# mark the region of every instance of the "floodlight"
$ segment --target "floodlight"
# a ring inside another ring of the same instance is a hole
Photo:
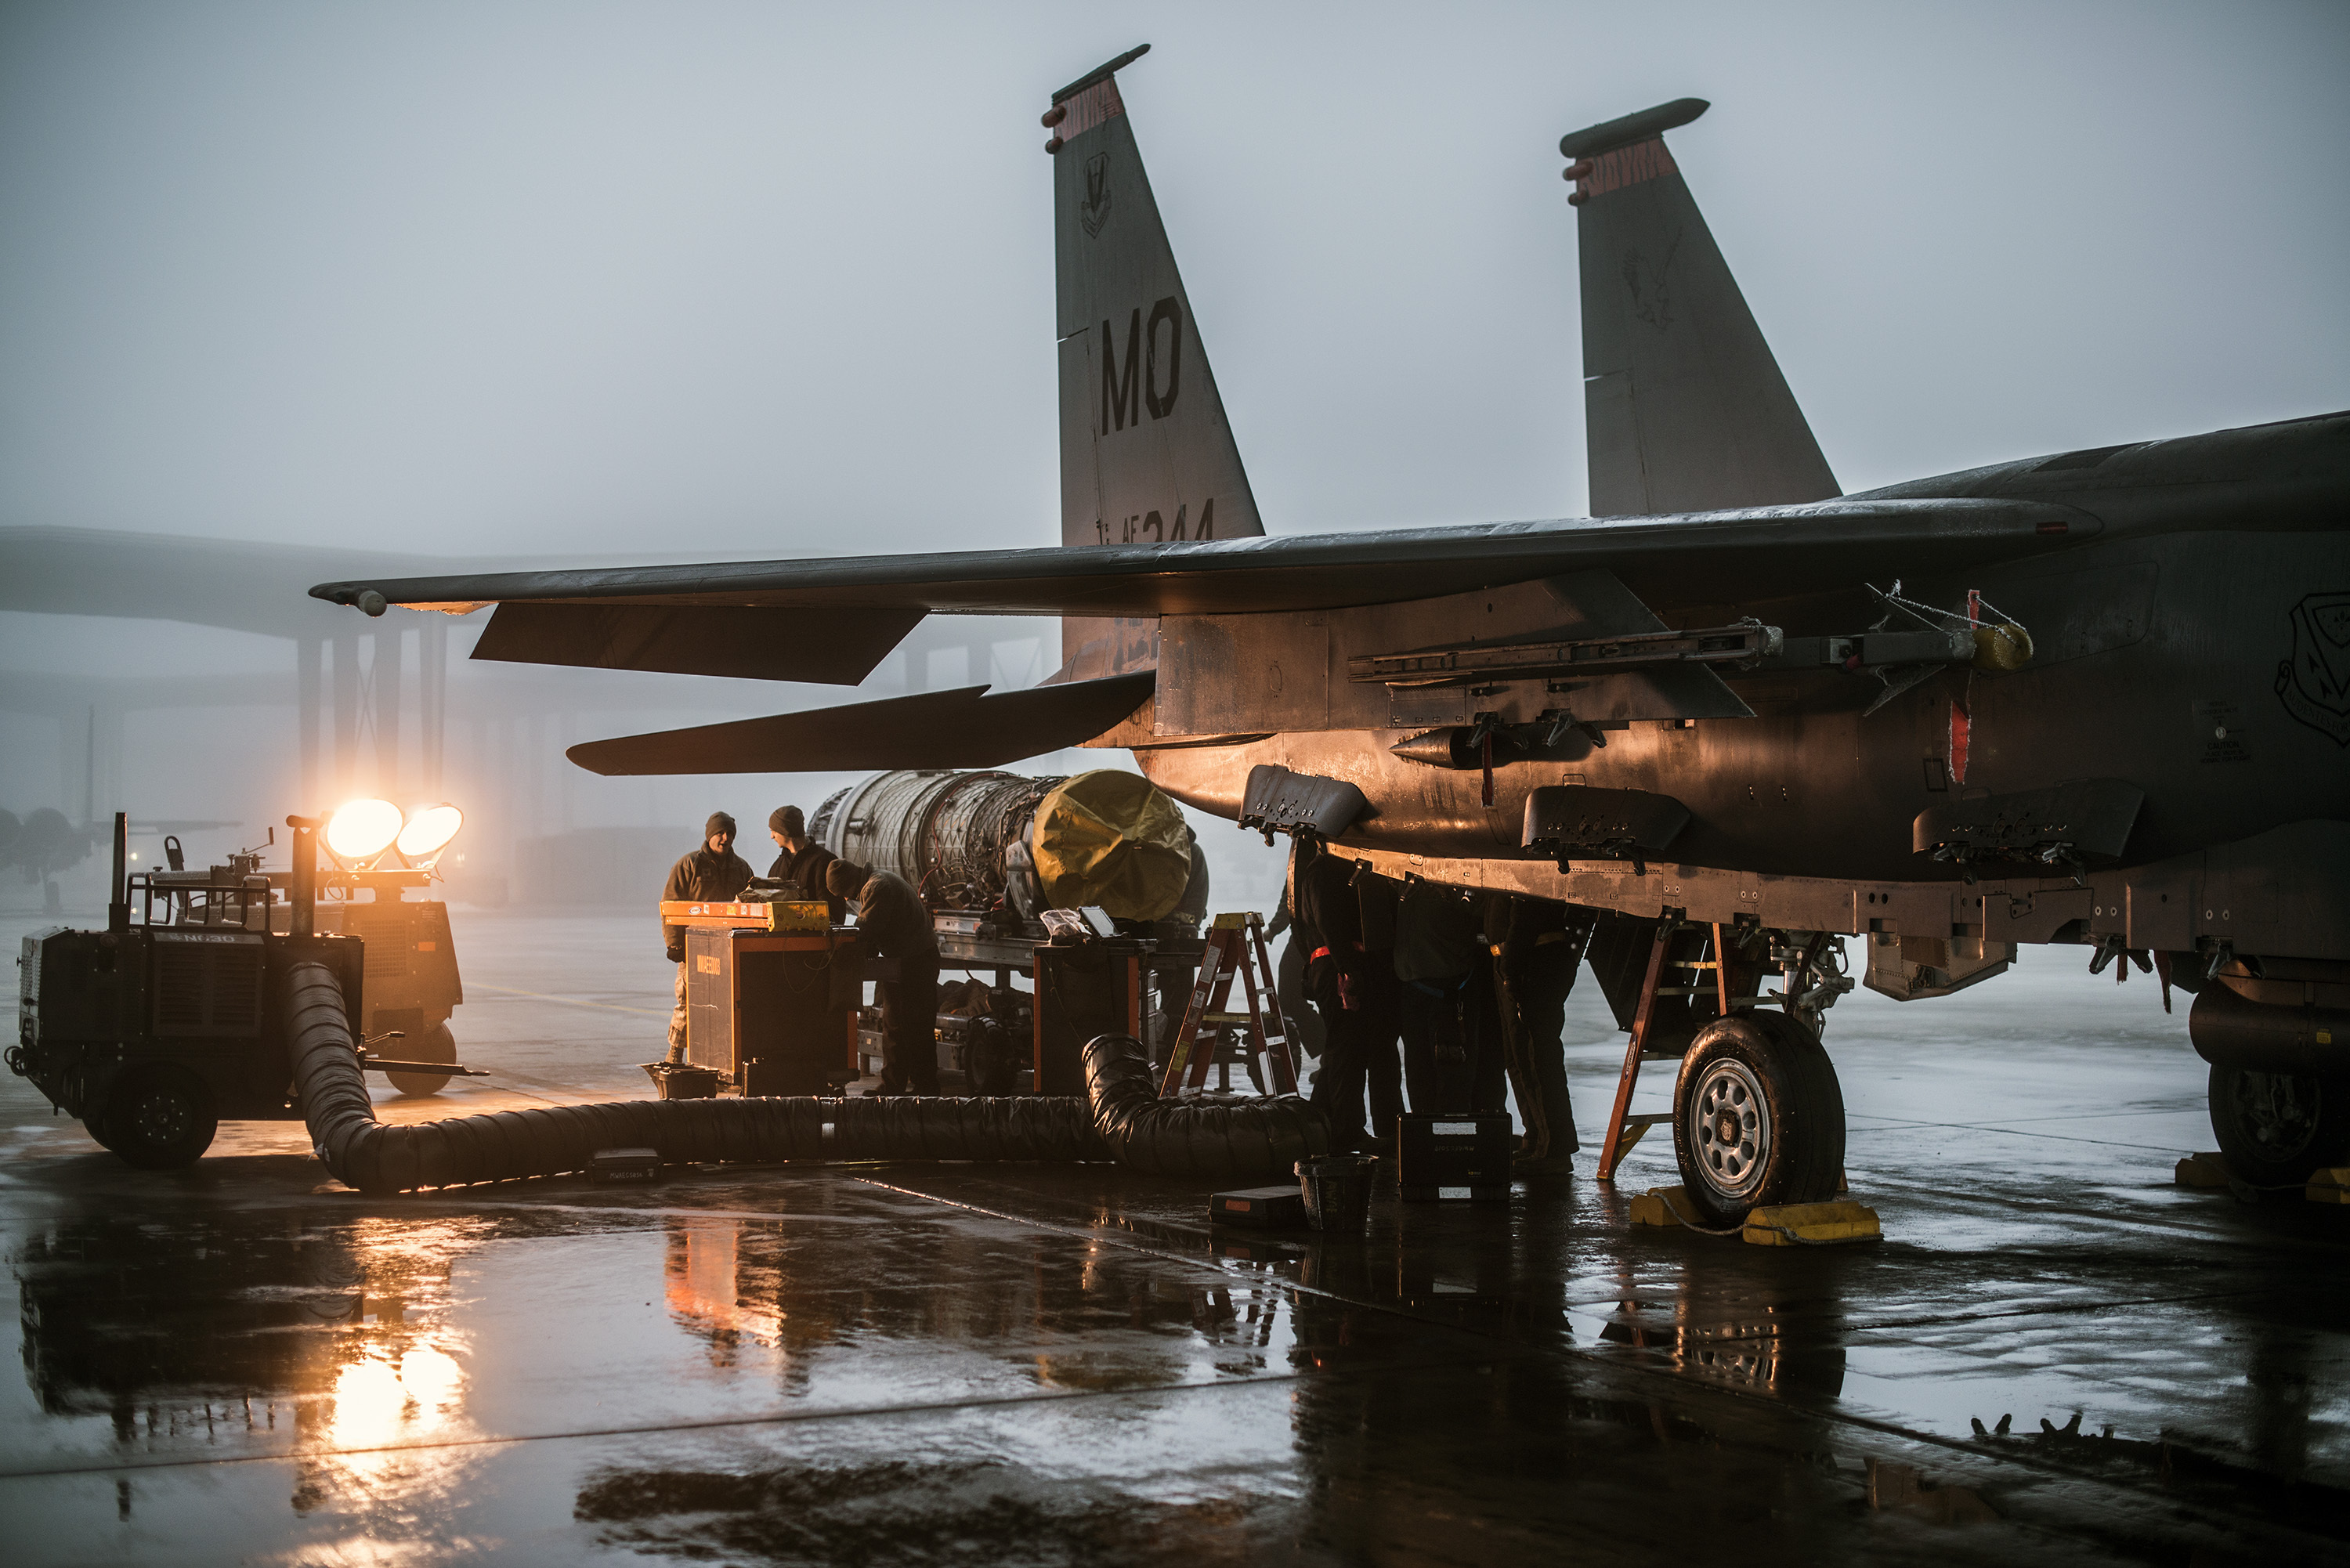
[[[402,830],[403,818],[399,807],[386,800],[370,798],[350,801],[337,808],[328,818],[325,836],[328,847],[338,859],[347,862],[372,860],[389,849]]]
[[[430,867],[459,832],[464,820],[459,808],[446,803],[414,808],[396,840],[398,851],[412,867]]]

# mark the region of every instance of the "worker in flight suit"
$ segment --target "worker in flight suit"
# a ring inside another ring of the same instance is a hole
[[[797,885],[804,898],[825,898],[831,923],[841,924],[845,912],[845,900],[829,893],[826,884],[825,871],[837,857],[807,836],[803,810],[795,805],[784,805],[770,815],[770,836],[780,851],[766,875],[769,880]]]
[[[1402,986],[1395,964],[1397,919],[1402,883],[1374,872],[1367,861],[1355,866],[1350,883],[1357,897],[1364,956],[1355,1018],[1357,1052],[1364,1063],[1371,1141],[1381,1147],[1396,1135],[1398,1120],[1404,1109],[1401,1066],[1399,1053],[1403,1007]]]
[[[1323,1050],[1309,1101],[1330,1123],[1333,1151],[1359,1151],[1372,1145],[1365,1122],[1367,1055],[1361,1046],[1366,961],[1357,897],[1352,886],[1353,861],[1327,853],[1313,835],[1301,830],[1295,837],[1292,875],[1296,927],[1309,938],[1305,986],[1323,1023]]]
[[[1511,897],[1505,913],[1489,919],[1486,932],[1494,961],[1499,1017],[1509,1078],[1526,1128],[1513,1168],[1521,1175],[1572,1175],[1572,1157],[1578,1147],[1563,1054],[1564,1011],[1596,921],[1596,912],[1551,900]]]
[[[719,810],[707,818],[702,846],[682,857],[672,867],[661,895],[663,901],[730,901],[737,898],[753,877],[751,867],[732,851],[738,826],[730,814]],[[688,1018],[688,972],[686,965],[685,928],[663,921],[662,931],[667,956],[677,966],[674,992],[675,1003],[668,1037],[668,1062],[680,1064],[686,1059]]]
[[[883,1095],[935,1095],[939,1092],[936,1027],[940,956],[931,916],[911,886],[894,873],[870,869],[837,857],[826,867],[827,890],[849,901],[857,916],[860,957],[897,960],[899,979],[878,982],[884,1033]]]
[[[1413,1114],[1455,1115],[1503,1108],[1506,1081],[1494,1004],[1492,960],[1484,943],[1480,913],[1463,891],[1408,877],[1398,902],[1394,961],[1401,989],[1405,1085]]]

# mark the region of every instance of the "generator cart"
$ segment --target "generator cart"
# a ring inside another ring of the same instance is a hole
[[[5,1054],[10,1070],[32,1081],[57,1108],[79,1118],[93,1138],[135,1167],[161,1169],[189,1165],[209,1147],[220,1120],[299,1119],[278,1000],[280,975],[296,961],[323,961],[338,977],[352,1017],[361,1017],[369,967],[362,937],[317,930],[317,841],[322,820],[288,816],[293,852],[285,903],[276,903],[257,851],[234,857],[225,868],[127,875],[127,819],[117,814],[109,926],[102,932],[51,929],[25,938],[20,958],[19,1040]],[[363,1067],[390,1074],[487,1075],[473,1068],[370,1053],[389,1037],[376,1034],[358,1044]]]

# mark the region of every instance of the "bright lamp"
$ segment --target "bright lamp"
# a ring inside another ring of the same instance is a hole
[[[462,827],[463,817],[459,808],[446,803],[417,808],[409,815],[405,826],[399,832],[396,842],[399,852],[411,866],[428,866],[446,847]]]
[[[326,829],[327,846],[339,859],[346,861],[366,861],[380,856],[400,834],[404,820],[400,808],[387,800],[369,798],[348,802],[330,814]]]

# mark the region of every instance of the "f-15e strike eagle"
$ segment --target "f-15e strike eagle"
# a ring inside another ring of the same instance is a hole
[[[1709,107],[1688,99],[1571,133],[1560,142],[1578,216],[1591,519],[1266,537],[1117,86],[1138,49],[1055,92],[1045,118],[1054,172],[1063,500],[1060,547],[324,584],[315,596],[367,609],[494,610],[473,658],[855,684],[930,612],[1063,616],[1065,665],[1042,688],[992,696],[981,687],[581,744],[571,758],[605,774],[993,765],[1073,743],[1123,748],[1169,794],[1250,827],[1307,834],[1383,873],[1561,900],[1600,912],[1589,956],[1632,1045],[1600,1174],[1612,1168],[1639,1058],[1679,1054],[1674,1136],[1692,1199],[1718,1220],[1832,1191],[1845,1137],[1840,1091],[1816,1038],[1820,1007],[1845,988],[1841,937],[1866,943],[1867,983],[1901,999],[1941,995],[2002,971],[2019,942],[2079,944],[2091,962],[2197,993],[2189,1033],[2210,1063],[2214,1127],[2240,1179],[2274,1188],[2350,1154],[2350,413],[2038,457],[1844,495],[1662,139]]]

